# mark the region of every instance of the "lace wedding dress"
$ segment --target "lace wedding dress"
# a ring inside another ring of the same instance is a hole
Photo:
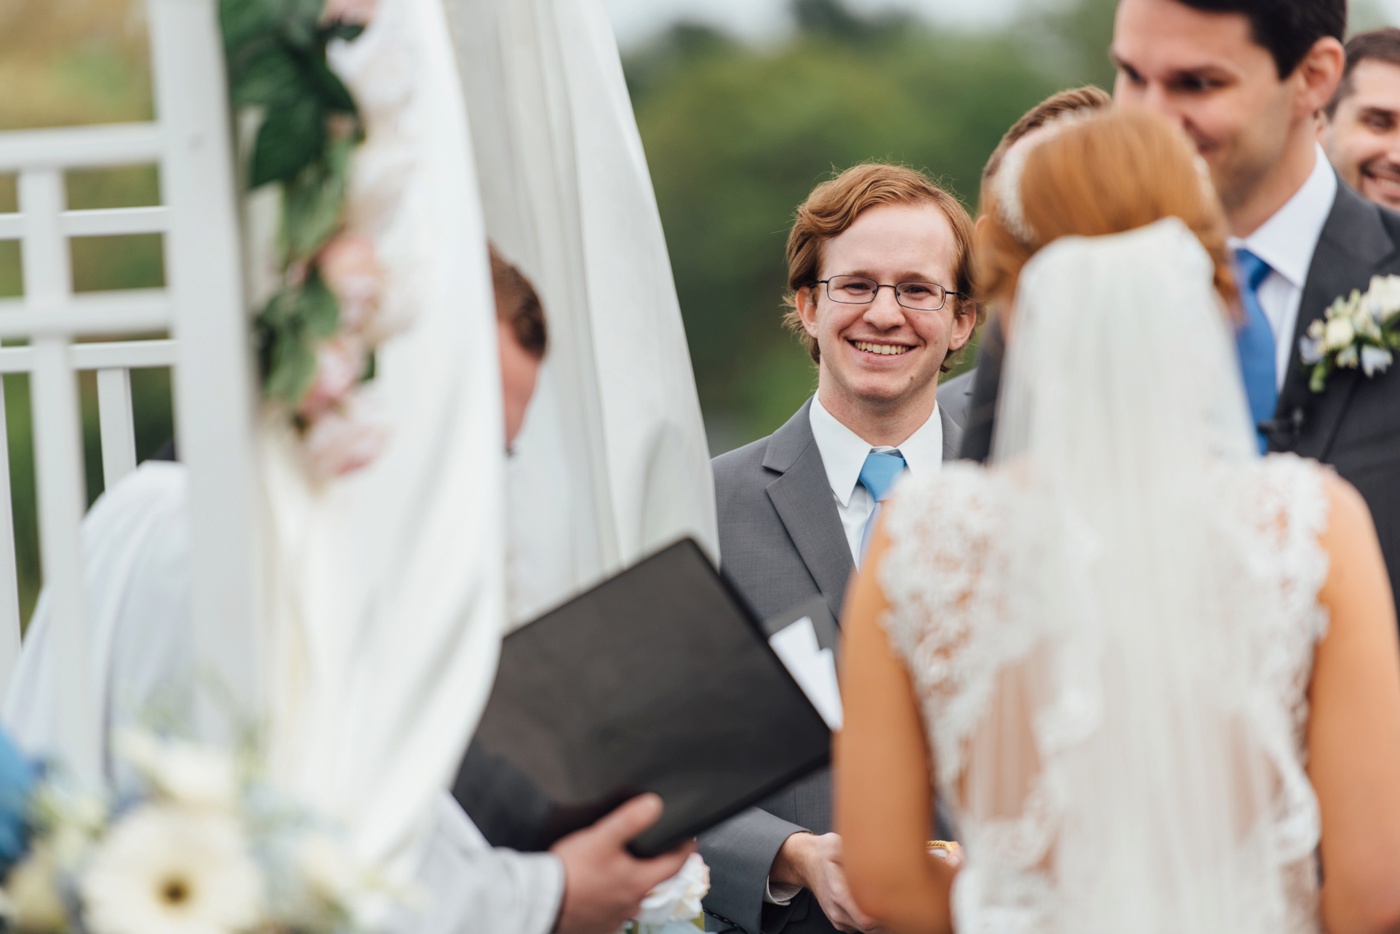
[[[953,916],[959,933],[1318,932],[1317,800],[1305,773],[1308,693],[1315,648],[1328,623],[1317,597],[1329,564],[1318,538],[1328,520],[1323,468],[1295,457],[1256,455],[1208,258],[1185,226],[1172,219],[1124,235],[1057,241],[1035,257],[1022,273],[991,468],[962,465],[903,484],[887,513],[888,547],[877,576],[891,606],[882,623],[908,671],[923,714],[936,790],[954,813],[968,858],[953,887]]]
[[[938,790],[955,814],[969,859],[954,890],[958,932],[1084,931],[1077,903],[1101,888],[1064,889],[1063,877],[1083,874],[1088,867],[1062,865],[1068,859],[1099,861],[1097,854],[1072,851],[1075,828],[1062,826],[1076,805],[1065,783],[1074,773],[1074,744],[1089,742],[1109,712],[1085,681],[1070,677],[1059,688],[1059,704],[1045,708],[1034,721],[1014,724],[1024,745],[1020,764],[1003,770],[1000,781],[1017,786],[1018,799],[999,809],[965,797],[967,782],[987,780],[977,769],[977,732],[1014,720],[1018,691],[1044,667],[1078,670],[1084,660],[1064,657],[1051,622],[1038,612],[1037,594],[1019,588],[1018,549],[1009,547],[1026,490],[1002,473],[959,463],[937,476],[909,480],[886,521],[892,541],[880,579],[893,608],[884,623],[895,648],[908,667],[922,707]],[[1328,565],[1318,543],[1326,508],[1319,467],[1291,456],[1277,456],[1218,476],[1218,503],[1256,559],[1260,574],[1227,600],[1250,594],[1270,610],[1246,616],[1254,631],[1240,634],[1256,651],[1257,701],[1290,728],[1285,762],[1276,763],[1300,801],[1287,811],[1292,824],[1276,826],[1293,856],[1280,869],[1286,876],[1286,923],[1274,931],[1318,932],[1316,849],[1319,827],[1303,774],[1309,683],[1315,645],[1326,629],[1326,616],[1315,600]],[[1145,830],[1160,816],[1140,815]],[[1150,858],[1152,839],[1137,840]],[[1241,891],[1241,909],[1249,910],[1249,893]]]

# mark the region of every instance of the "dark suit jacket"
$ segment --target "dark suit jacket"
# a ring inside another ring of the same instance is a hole
[[[1336,298],[1367,287],[1372,276],[1400,274],[1400,216],[1367,200],[1339,181],[1337,198],[1321,234],[1303,292],[1289,370],[1281,392],[1270,437],[1270,451],[1291,451],[1330,464],[1362,494],[1372,511],[1393,589],[1400,584],[1400,366],[1368,378],[1359,369],[1334,372],[1321,395],[1308,388],[1309,369],[1302,363],[1296,341]]]
[[[837,620],[854,563],[809,420],[810,400],[774,434],[713,460],[722,568],[761,618],[770,618],[817,594],[825,598]],[[708,930],[774,934],[824,934],[835,930],[806,890],[786,907],[763,903],[769,869],[784,840],[797,831],[825,834],[832,830],[830,770],[822,770],[700,837],[700,850],[711,870],[712,886],[705,903]],[[941,411],[945,461],[954,458],[961,442],[961,430]]]
[[[1301,298],[1291,358],[1269,433],[1270,451],[1290,451],[1330,464],[1362,493],[1374,517],[1393,590],[1400,584],[1400,365],[1368,379],[1360,370],[1341,370],[1332,375],[1323,394],[1314,394],[1308,387],[1309,369],[1302,364],[1296,341],[1336,298],[1368,287],[1372,276],[1400,274],[1400,215],[1369,202],[1339,180],[1337,196],[1319,239]],[[1001,330],[994,321],[984,337],[961,456],[985,462],[990,449],[1002,351]]]

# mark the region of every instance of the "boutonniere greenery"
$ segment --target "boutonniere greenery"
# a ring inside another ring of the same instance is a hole
[[[1326,311],[1323,318],[1313,321],[1299,341],[1300,356],[1304,365],[1311,367],[1309,386],[1314,393],[1322,393],[1330,376],[1339,369],[1360,369],[1368,378],[1385,371],[1393,363],[1395,350],[1400,349],[1400,276],[1373,277],[1367,292],[1353,290],[1349,296],[1339,297]]]

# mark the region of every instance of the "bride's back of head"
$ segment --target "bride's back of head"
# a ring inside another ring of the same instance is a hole
[[[1187,138],[1175,127],[1145,110],[1119,109],[1086,115],[1068,114],[1020,140],[1010,151],[991,187],[983,221],[978,226],[974,250],[975,276],[980,299],[1009,310],[1022,268],[1041,248],[1064,236],[1099,236],[1136,230],[1168,217],[1178,217],[1196,235],[1215,264],[1215,287],[1228,304],[1236,294],[1228,262],[1225,221],[1205,168]]]

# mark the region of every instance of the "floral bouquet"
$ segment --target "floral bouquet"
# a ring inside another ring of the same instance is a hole
[[[698,922],[702,914],[702,900],[709,891],[710,879],[709,869],[699,854],[692,853],[677,875],[655,887],[642,902],[642,911],[635,920],[624,929],[624,934],[693,934],[699,926]]]
[[[1400,347],[1400,276],[1376,276],[1364,294],[1355,290],[1348,296],[1338,298],[1326,311],[1323,319],[1315,320],[1299,340],[1300,358],[1305,365],[1312,367],[1309,385],[1313,392],[1322,393],[1331,374],[1339,369],[1361,369],[1368,378],[1388,369],[1394,359],[1394,351]]]
[[[352,856],[328,826],[260,781],[253,766],[256,758],[131,730],[118,736],[117,753],[136,775],[135,791],[110,800],[75,789],[60,778],[45,778],[35,785],[29,798],[30,850],[9,874],[3,891],[9,929],[24,932],[83,932],[89,934],[327,934],[364,930],[368,914],[385,903],[389,890],[384,878]]]

